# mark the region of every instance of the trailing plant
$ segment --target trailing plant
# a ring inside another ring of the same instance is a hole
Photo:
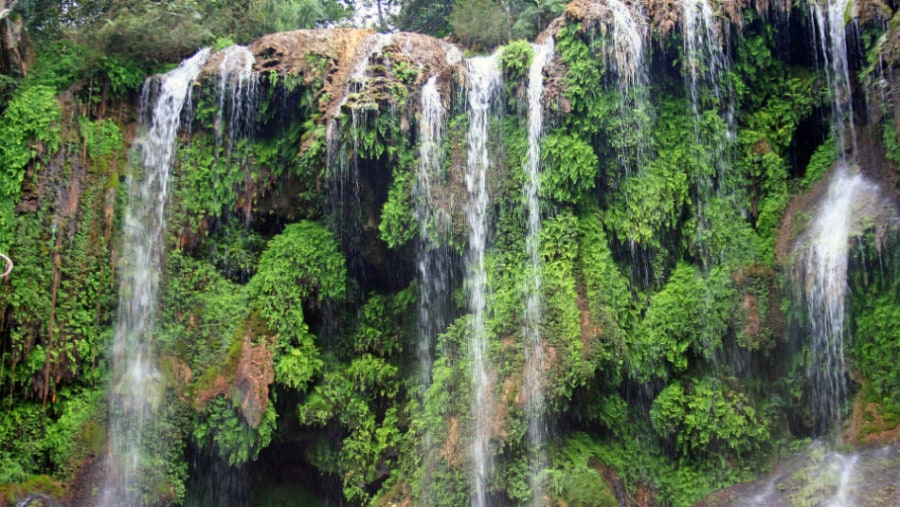
[[[256,460],[260,451],[269,445],[275,432],[277,413],[271,404],[265,412],[259,425],[252,428],[239,414],[235,405],[236,401],[219,395],[210,402],[193,426],[192,437],[202,447],[214,447],[217,453],[224,458],[233,466]]]
[[[315,223],[305,221],[288,225],[283,232],[271,240],[261,258],[256,275],[250,280],[248,288],[252,304],[266,321],[269,328],[277,334],[275,362],[276,381],[290,388],[302,390],[324,364],[304,316],[304,305],[317,306],[328,300],[338,300],[344,297],[346,290],[346,270],[343,259],[330,232]]]
[[[540,188],[542,195],[556,200],[563,203],[577,203],[594,187],[599,168],[599,161],[590,144],[578,137],[560,132],[551,132],[542,139],[541,144],[542,171],[540,176],[541,184]]]
[[[673,441],[676,453],[710,463],[706,458],[711,458],[717,454],[742,458],[750,457],[764,449],[770,438],[770,432],[767,421],[760,417],[744,394],[731,388],[729,382],[711,377],[670,384],[657,396],[650,411],[652,426],[661,437]]]
[[[524,40],[516,40],[502,47],[500,58],[503,66],[504,83],[517,83],[524,82],[534,55],[533,49],[528,41]]]
[[[10,101],[0,120],[0,187],[0,248],[8,252],[13,237],[14,217],[14,208],[19,199],[28,164],[35,162],[39,170],[42,158],[56,152],[59,146],[59,131],[60,109],[54,89],[43,85],[36,85],[21,89]]]

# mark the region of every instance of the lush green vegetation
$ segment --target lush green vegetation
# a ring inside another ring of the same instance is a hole
[[[534,471],[527,410],[525,308],[532,259],[527,255],[523,164],[528,151],[525,85],[534,51],[528,41],[563,9],[561,2],[403,2],[396,25],[455,37],[473,52],[500,49],[504,86],[490,119],[486,326],[493,471],[486,487],[499,504],[530,504],[533,473],[541,478],[548,504],[617,506],[617,495],[653,495],[661,505],[692,505],[710,491],[760,473],[786,445],[816,435],[804,367],[806,321],[791,268],[790,245],[808,223],[817,186],[837,160],[836,142],[827,127],[828,81],[809,55],[789,55],[775,23],[749,8],[733,31],[718,94],[704,88],[695,107],[687,90],[681,34],[653,28],[648,64],[655,71],[649,84],[618,74],[608,55],[617,35],[601,21],[570,14],[555,26],[556,57],[548,71],[541,152],[539,257],[545,417],[553,430],[543,468]],[[419,63],[391,44],[370,61],[370,81],[357,83],[333,118],[328,117],[339,62],[330,54],[309,54],[304,75],[281,74],[277,66],[260,75],[253,135],[230,139],[216,75],[206,76],[192,88],[191,111],[179,140],[172,170],[165,259],[154,343],[163,391],[142,490],[149,504],[184,504],[189,477],[203,474],[197,455],[257,477],[274,469],[317,474],[347,505],[464,505],[470,500],[473,471],[468,454],[474,429],[471,324],[465,284],[467,112],[464,77],[426,55]],[[139,91],[145,75],[171,65],[201,45],[245,42],[266,31],[306,27],[343,18],[353,5],[322,0],[42,2],[19,0],[39,53],[28,77],[4,75],[0,123],[0,251],[11,255],[16,268],[0,289],[0,493],[13,497],[32,490],[60,496],[61,484],[98,479],[76,475],[106,450],[108,367],[116,306],[119,239]],[[900,424],[900,374],[895,324],[900,317],[899,264],[894,234],[873,223],[855,244],[851,261],[848,358],[869,415],[863,433],[871,436]],[[447,112],[433,204],[450,229],[418,223],[421,110],[419,86],[437,73]],[[891,190],[900,158],[893,109],[884,104],[876,123],[858,129],[884,167],[865,169]],[[418,236],[424,229],[444,255],[446,308],[432,299],[419,275]],[[448,325],[432,343],[422,343],[421,312],[439,312]],[[875,29],[866,24],[866,58],[877,58]],[[876,67],[865,61],[863,80],[877,82]],[[433,364],[430,372],[420,372],[426,352]]]

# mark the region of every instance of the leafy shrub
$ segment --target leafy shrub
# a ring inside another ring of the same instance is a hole
[[[268,408],[263,414],[260,424],[255,428],[251,427],[240,415],[231,401],[224,397],[220,396],[213,399],[207,406],[193,430],[193,437],[203,447],[213,446],[219,455],[226,459],[230,465],[239,465],[256,459],[260,451],[270,444],[275,429],[277,416],[274,407],[270,404]]]
[[[855,320],[856,325],[854,349],[858,367],[865,377],[871,381],[874,389],[881,396],[887,395],[900,400],[900,365],[897,360],[900,355],[900,343],[897,339],[896,323],[900,321],[900,310],[894,297],[889,294],[875,299],[866,310],[860,313]]]
[[[564,203],[577,203],[589,191],[595,187],[595,179],[599,170],[599,161],[591,145],[579,137],[558,131],[547,134],[543,139],[541,145],[541,154],[543,169],[541,176],[541,194]]]
[[[379,237],[388,244],[389,248],[396,249],[401,247],[414,237],[417,231],[417,226],[414,215],[412,198],[413,174],[398,164],[393,171],[393,180],[389,189],[387,199],[384,204],[381,214],[381,220],[379,224]]]
[[[257,273],[250,281],[249,288],[252,300],[262,317],[266,319],[269,328],[277,333],[275,362],[276,381],[296,389],[302,389],[322,366],[320,354],[303,314],[303,305],[320,303],[328,299],[340,299],[345,295],[347,274],[344,261],[330,232],[316,223],[305,221],[288,225],[282,233],[271,240],[260,260]]]
[[[662,437],[673,441],[678,454],[703,459],[719,454],[746,457],[760,450],[770,438],[767,422],[757,414],[751,403],[743,393],[729,388],[726,384],[713,377],[705,377],[699,380],[676,382],[666,387],[656,398],[650,411],[651,421],[654,429]]]
[[[806,168],[805,174],[801,181],[801,188],[808,189],[821,179],[831,168],[838,159],[838,152],[836,147],[834,138],[832,137],[816,148]]]
[[[459,0],[454,6],[448,18],[450,25],[463,44],[475,51],[487,51],[501,44],[508,39],[508,19],[501,6],[492,0]]]
[[[559,504],[574,507],[615,507],[618,502],[598,469],[599,463],[597,445],[588,435],[581,433],[576,433],[566,438],[563,443],[560,454],[554,461],[559,464],[559,468],[555,468],[548,471],[548,491],[559,500]]]
[[[47,155],[55,153],[58,148],[60,131],[58,123],[60,119],[60,109],[54,88],[42,85],[34,85],[20,90],[11,100],[0,121],[0,248],[7,251],[12,238],[13,216],[14,207],[19,198],[26,172],[26,166],[42,154]]]
[[[114,151],[122,149],[123,145],[123,136],[121,131],[117,125],[112,121],[107,119],[96,121],[92,121],[81,118],[79,123],[82,136],[87,147],[87,152],[92,159],[96,159],[107,156]]]
[[[654,376],[666,379],[670,372],[680,373],[688,369],[690,352],[695,356],[711,359],[716,349],[720,348],[722,337],[727,333],[734,301],[734,291],[726,274],[716,269],[705,277],[692,266],[682,263],[677,266],[663,289],[652,297],[644,318],[634,335],[630,361],[640,379],[648,380]]]
[[[518,40],[510,43],[503,47],[501,55],[501,60],[503,65],[504,77],[504,82],[513,82],[522,80],[526,76],[533,57],[533,49],[528,41],[522,40]]]

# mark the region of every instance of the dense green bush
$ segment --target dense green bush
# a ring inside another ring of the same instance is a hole
[[[501,6],[493,0],[458,0],[447,18],[453,31],[463,44],[475,51],[489,51],[509,40],[510,21]]]
[[[55,89],[42,85],[22,88],[10,101],[0,120],[0,182],[0,249],[8,251],[13,236],[14,218],[13,211],[19,199],[28,164],[34,162],[38,164],[45,157],[56,152],[59,146],[59,131],[60,109]]]
[[[746,458],[763,450],[770,438],[770,431],[767,422],[759,416],[747,396],[729,388],[729,383],[713,377],[705,377],[699,380],[669,384],[655,399],[650,414],[653,427],[660,436],[673,441],[677,454],[701,460],[710,459],[717,454]]]

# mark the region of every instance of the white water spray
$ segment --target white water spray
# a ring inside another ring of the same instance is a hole
[[[849,0],[826,0],[823,4],[810,0],[810,14],[814,20],[832,97],[832,133],[838,140],[839,161],[809,231],[801,240],[808,243],[802,249],[797,273],[810,320],[810,334],[807,376],[811,383],[812,405],[820,416],[819,429],[824,431],[838,423],[841,416],[841,406],[847,395],[844,348],[850,337],[845,335],[844,308],[847,289],[847,272],[851,238],[860,235],[867,225],[877,224],[891,212],[881,199],[877,186],[863,178],[856,163],[857,140],[854,129],[846,29]]]
[[[540,144],[543,127],[543,71],[546,64],[553,56],[554,42],[551,37],[545,44],[533,44],[533,58],[529,69],[527,94],[528,104],[528,150],[525,170],[527,178],[524,189],[528,215],[528,227],[526,239],[526,247],[529,264],[526,280],[526,299],[524,319],[525,355],[525,375],[526,413],[529,425],[528,433],[531,449],[531,483],[535,505],[543,505],[543,489],[541,473],[546,464],[546,422],[544,418],[544,358],[541,332],[542,296],[541,269],[539,246],[541,223],[539,194],[540,188]]]
[[[695,118],[695,129],[699,136],[701,106],[701,90],[705,88],[711,92],[717,104],[721,104],[722,94],[720,83],[723,73],[726,69],[726,61],[723,53],[713,10],[708,0],[682,0],[682,23],[684,43],[684,57],[691,104]]]
[[[144,133],[136,142],[141,158],[141,170],[134,173],[129,182],[129,201],[124,218],[120,285],[116,332],[112,349],[112,375],[109,394],[110,438],[108,468],[100,501],[103,506],[142,505],[140,480],[148,473],[143,455],[145,444],[155,444],[152,429],[153,416],[160,401],[160,381],[152,344],[157,306],[157,294],[165,241],[165,206],[168,196],[168,179],[183,106],[190,93],[190,88],[208,57],[210,50],[204,49],[167,74],[148,79],[143,88],[140,115]]]
[[[888,209],[882,202],[877,186],[866,179],[854,169],[840,162],[830,180],[827,192],[820,202],[811,227],[800,240],[797,274],[810,317],[810,354],[807,371],[812,383],[812,405],[829,425],[840,420],[840,407],[847,394],[844,366],[845,328],[844,319],[848,262],[851,238],[858,236],[869,226],[887,215]]]
[[[604,49],[607,65],[618,77],[621,98],[618,105],[619,117],[628,119],[628,124],[624,126],[636,136],[635,151],[632,155],[623,146],[623,151],[619,156],[626,175],[632,175],[635,161],[639,167],[647,150],[648,128],[652,113],[649,97],[649,81],[646,43],[649,39],[648,25],[644,16],[637,4],[627,5],[620,0],[607,0],[606,4],[610,14],[610,38]]]
[[[438,334],[446,328],[450,303],[449,299],[450,287],[446,244],[450,230],[450,218],[436,205],[434,191],[439,182],[442,172],[440,152],[444,129],[444,108],[441,96],[436,84],[437,77],[432,76],[421,89],[420,148],[419,146],[420,162],[417,167],[416,182],[413,190],[414,212],[419,228],[418,234],[417,269],[419,277],[419,297],[418,308],[419,336],[418,353],[423,391],[430,385],[433,362],[432,348]]]
[[[621,88],[625,94],[630,90],[646,90],[649,80],[647,71],[645,43],[648,37],[648,29],[646,21],[640,11],[634,10],[636,6],[630,7],[620,0],[607,0],[606,5],[609,10],[611,18],[611,39],[605,50],[608,66],[618,75]]]
[[[486,303],[487,279],[485,268],[485,253],[488,227],[487,218],[489,198],[487,188],[487,175],[490,165],[487,143],[491,105],[496,95],[502,88],[502,79],[499,68],[499,55],[467,59],[469,120],[467,164],[465,177],[469,198],[465,208],[469,230],[467,257],[468,276],[467,283],[471,316],[470,341],[474,397],[472,409],[475,420],[475,428],[471,450],[474,469],[472,503],[473,507],[483,507],[488,504],[487,485],[492,466],[489,445],[493,412],[493,398],[487,371]]]
[[[847,44],[846,18],[851,0],[824,0],[824,5],[814,0],[809,0],[811,18],[815,19],[818,43],[824,59],[826,75],[832,98],[832,129],[839,142],[839,154],[847,164],[847,152],[855,156],[857,145],[856,135],[853,120],[853,113]]]
[[[245,46],[235,45],[222,50],[221,60],[219,64],[218,95],[218,112],[215,126],[217,141],[220,141],[225,128],[224,123],[229,124],[227,129],[229,144],[229,148],[239,139],[252,136],[256,124],[257,112],[259,108],[259,74],[252,71],[256,56]]]

